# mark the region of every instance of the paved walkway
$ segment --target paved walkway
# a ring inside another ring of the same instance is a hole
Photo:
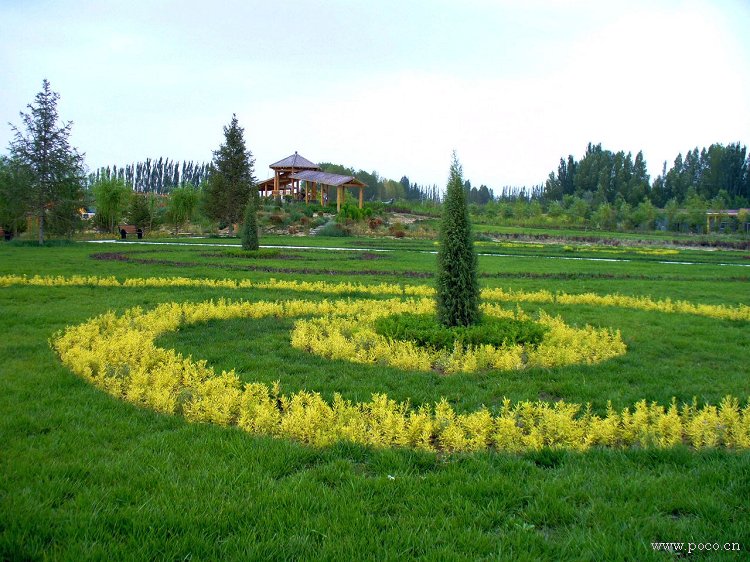
[[[130,241],[126,240],[89,240],[88,243],[108,243],[142,245],[194,246],[240,248],[240,244],[234,244],[203,242],[190,243],[185,242]],[[633,260],[622,258],[605,258],[558,256],[548,256],[513,254],[478,253],[479,256],[490,257],[530,258],[543,259],[603,262],[632,262]],[[357,248],[313,246],[271,245],[261,245],[260,248],[269,249],[323,250],[336,251],[371,252],[392,252],[397,251],[392,249]],[[655,262],[660,264],[681,265],[713,265],[729,267],[750,267],[750,264],[718,263],[693,262],[681,261],[665,261]],[[437,254],[437,251],[417,250],[403,250],[429,254]]]

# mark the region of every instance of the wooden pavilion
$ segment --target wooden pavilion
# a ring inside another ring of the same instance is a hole
[[[336,187],[337,212],[344,200],[345,189],[359,188],[359,208],[363,207],[365,184],[355,177],[329,173],[321,171],[320,167],[302,156],[295,153],[269,166],[274,172],[274,176],[258,183],[259,194],[266,197],[271,196],[276,198],[282,195],[290,195],[294,198],[299,200],[303,198],[307,202],[319,198],[322,206],[329,200],[329,188]]]

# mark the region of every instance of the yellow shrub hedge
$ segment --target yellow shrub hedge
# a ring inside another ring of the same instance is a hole
[[[393,310],[392,306],[400,301],[390,301],[377,303],[363,315],[348,317],[330,316],[296,321],[291,340],[293,347],[331,359],[347,360],[357,363],[381,363],[403,369],[425,371],[435,369],[445,373],[468,372],[487,369],[514,370],[537,367],[556,367],[579,363],[594,364],[624,354],[626,349],[619,332],[606,329],[596,329],[589,326],[579,329],[568,326],[558,317],[554,318],[540,311],[538,321],[550,329],[539,346],[511,345],[498,348],[488,345],[465,348],[457,344],[451,351],[420,347],[409,341],[393,341],[376,333],[371,322],[375,317],[398,313],[434,313],[434,302],[430,298],[417,301],[406,301]],[[492,304],[481,307],[485,315],[499,317],[509,317],[520,320],[528,318],[522,311],[512,312]]]
[[[392,295],[418,297],[434,297],[434,289],[426,285],[404,285],[384,283],[373,285],[345,282],[335,283],[286,280],[253,281],[245,280],[172,277],[166,278],[129,278],[121,282],[114,277],[76,276],[32,276],[6,275],[0,277],[0,287],[16,285],[46,286],[157,287],[185,287],[231,289],[260,289],[283,290],[331,295],[365,294],[376,296]],[[685,301],[655,300],[647,296],[599,295],[592,293],[577,294],[555,293],[544,290],[530,292],[524,291],[505,290],[501,288],[486,288],[481,291],[483,301],[553,303],[615,307],[669,313],[689,314],[727,320],[750,320],[750,306],[742,304],[736,307],[721,305],[696,304]]]
[[[576,404],[521,401],[513,405],[507,399],[495,413],[484,408],[472,413],[457,413],[445,400],[416,409],[375,393],[369,402],[354,403],[336,394],[331,404],[314,392],[282,393],[278,385],[242,384],[233,371],[217,374],[204,362],[155,346],[155,337],[186,324],[213,319],[287,317],[311,314],[345,316],[363,311],[365,317],[382,308],[385,302],[394,309],[427,306],[420,301],[367,301],[363,300],[259,302],[221,300],[214,302],[161,304],[148,312],[136,307],[119,317],[110,312],[54,335],[51,343],[63,362],[74,372],[114,396],[164,413],[184,415],[187,420],[237,426],[251,433],[291,438],[320,447],[342,440],[378,447],[405,447],[446,452],[492,450],[520,452],[548,447],[583,451],[595,446],[664,448],[682,444],[694,447],[750,448],[750,402],[742,408],[736,398],[726,397],[719,405],[700,408],[695,404],[666,407],[644,401],[618,412],[611,407],[603,418]]]

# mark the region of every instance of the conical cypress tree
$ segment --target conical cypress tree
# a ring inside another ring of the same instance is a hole
[[[477,257],[473,247],[472,237],[461,166],[454,151],[443,211],[438,254],[437,288],[437,312],[439,322],[446,326],[466,326],[476,323],[479,319],[479,289],[477,277]]]
[[[259,249],[258,227],[257,220],[257,196],[253,197],[252,193],[245,208],[244,220],[241,232],[242,247],[246,250],[255,250]]]

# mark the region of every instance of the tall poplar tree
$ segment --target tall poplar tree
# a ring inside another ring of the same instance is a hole
[[[250,151],[246,149],[244,138],[244,129],[238,125],[238,121],[234,113],[230,124],[224,128],[225,141],[214,154],[205,193],[204,209],[209,218],[229,224],[229,235],[233,234],[233,224],[241,221],[248,202],[252,196],[257,210],[257,190],[254,185],[256,181],[253,173],[254,160]]]
[[[477,258],[473,245],[469,216],[462,174],[462,168],[454,151],[443,211],[439,243],[437,277],[437,312],[439,322],[446,326],[468,326],[479,321],[479,287],[477,277]]]
[[[57,102],[60,96],[51,90],[49,82],[45,78],[42,85],[42,90],[36,95],[34,104],[28,104],[29,113],[20,113],[23,131],[11,125],[15,135],[10,145],[10,151],[13,158],[27,169],[30,177],[29,210],[37,217],[39,232],[39,243],[43,245],[45,233],[45,223],[49,215],[55,215],[57,225],[64,217],[60,214],[71,215],[75,214],[82,203],[82,185],[84,180],[83,157],[69,142],[72,122],[58,124]]]

